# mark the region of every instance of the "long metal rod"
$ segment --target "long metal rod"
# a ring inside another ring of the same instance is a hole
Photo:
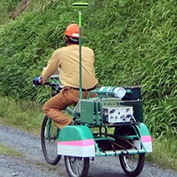
[[[83,96],[82,95],[82,24],[81,23],[82,19],[82,15],[80,10],[79,13],[79,95],[81,100]]]

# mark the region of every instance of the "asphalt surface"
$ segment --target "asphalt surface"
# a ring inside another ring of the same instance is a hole
[[[0,143],[12,148],[16,149],[24,155],[23,157],[5,156],[0,153],[0,177],[47,177],[68,177],[65,167],[64,162],[63,156],[60,161],[56,166],[52,166],[46,163],[44,158],[42,152],[40,144],[40,138],[24,132],[12,128],[7,126],[2,126],[0,123]],[[88,177],[95,177],[99,176],[104,177],[127,177],[120,166],[119,159],[116,157],[96,157],[94,161],[91,161],[89,170]],[[138,177],[177,177],[177,172],[170,170],[164,170],[153,164],[146,162],[142,172]]]

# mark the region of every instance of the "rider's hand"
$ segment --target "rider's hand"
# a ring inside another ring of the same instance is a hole
[[[42,85],[41,81],[41,77],[35,77],[33,80],[33,84],[36,85]]]

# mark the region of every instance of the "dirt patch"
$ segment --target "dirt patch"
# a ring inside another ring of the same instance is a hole
[[[15,20],[17,16],[21,15],[26,9],[29,5],[31,1],[32,0],[22,0],[18,5],[14,11],[12,13],[11,11],[10,19]]]

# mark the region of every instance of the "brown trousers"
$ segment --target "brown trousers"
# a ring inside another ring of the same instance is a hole
[[[70,124],[72,120],[72,119],[68,117],[63,113],[62,112],[66,107],[72,104],[76,104],[79,100],[79,90],[74,89],[69,87],[64,87],[62,91],[58,94],[51,98],[44,104],[43,109],[44,113],[53,120],[60,129],[61,129],[65,126]],[[83,94],[83,98],[86,98],[89,92],[87,91],[83,91],[82,94]],[[94,96],[96,95],[91,95]]]

